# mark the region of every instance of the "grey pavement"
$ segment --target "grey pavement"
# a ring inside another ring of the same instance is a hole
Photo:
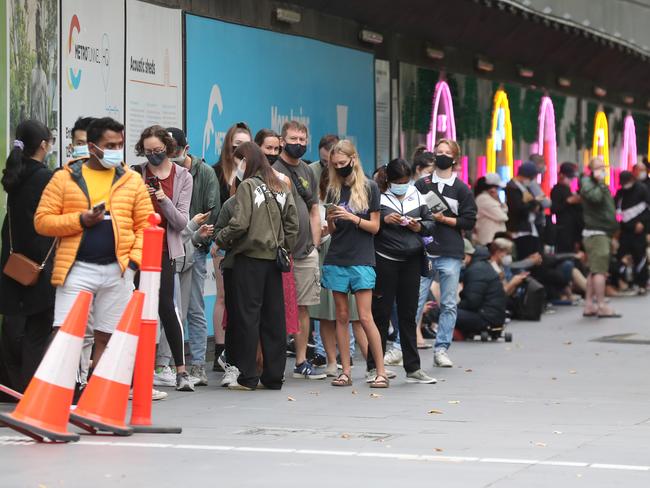
[[[363,380],[364,362],[357,359],[351,388],[333,388],[325,381],[292,380],[288,360],[287,381],[282,391],[231,392],[217,386],[220,375],[210,373],[211,385],[188,394],[169,390],[169,399],[154,404],[154,422],[184,427],[181,435],[142,434],[125,437],[83,435],[80,443],[63,445],[38,445],[7,429],[0,429],[0,487],[83,487],[124,486],[154,487],[205,486],[250,487],[310,486],[405,486],[410,482],[450,487],[650,487],[650,329],[649,298],[614,299],[614,306],[625,314],[623,319],[583,319],[580,308],[564,307],[544,316],[542,322],[512,323],[513,343],[454,342],[450,354],[456,365],[453,369],[433,369],[431,349],[422,354],[422,365],[440,381],[437,385],[407,385],[400,367],[392,367],[399,375],[388,390],[370,390]]]

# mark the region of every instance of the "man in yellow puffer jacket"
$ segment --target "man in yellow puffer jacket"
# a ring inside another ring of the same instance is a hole
[[[151,200],[141,177],[124,164],[124,125],[107,117],[94,120],[87,128],[89,158],[73,160],[55,174],[44,191],[34,218],[35,229],[41,235],[59,238],[51,282],[56,288],[54,327],[60,327],[80,291],[90,291],[94,296],[89,326],[94,331],[95,345],[93,361],[96,365],[133,292],[133,277],[142,259],[143,229],[148,226],[148,218],[153,212]]]

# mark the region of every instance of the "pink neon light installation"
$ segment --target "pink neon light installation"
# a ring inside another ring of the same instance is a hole
[[[550,194],[550,190],[557,182],[557,145],[555,121],[554,107],[551,98],[543,95],[540,105],[538,120],[538,131],[537,152],[544,157],[547,170],[545,175],[542,175],[542,187],[546,194]]]
[[[634,119],[631,115],[627,115],[624,122],[623,145],[621,152],[620,167],[620,171],[629,170],[637,163],[637,158],[636,135]]]
[[[456,131],[453,107],[453,103],[448,83],[440,79],[436,85],[434,92],[433,100],[432,117],[430,126],[430,130],[427,136],[427,147],[429,151],[432,151],[436,141],[436,137],[437,133],[443,133],[444,137],[452,140],[456,140]],[[444,109],[444,113],[439,113],[441,101]]]
[[[469,185],[469,175],[468,160],[468,156],[462,156],[461,159],[461,178],[464,183]]]
[[[477,180],[482,177],[486,175],[487,165],[487,157],[485,156],[481,156],[477,157],[477,172],[476,176]]]

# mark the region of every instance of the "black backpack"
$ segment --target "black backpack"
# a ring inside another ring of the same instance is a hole
[[[543,285],[532,277],[528,277],[522,285],[517,291],[515,297],[514,314],[513,318],[517,320],[536,321],[540,321],[546,300],[546,293]]]

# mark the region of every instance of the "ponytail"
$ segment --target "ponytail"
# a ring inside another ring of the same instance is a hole
[[[16,129],[16,139],[13,143],[13,147],[7,159],[3,175],[0,181],[4,189],[7,193],[14,189],[20,181],[20,177],[24,168],[24,160],[33,157],[40,147],[42,141],[48,141],[51,137],[51,132],[45,125],[38,121],[34,120],[25,120],[18,125]]]
[[[388,191],[389,187],[387,174],[386,165],[383,165],[376,170],[373,176],[374,181],[376,182],[379,188],[382,193]]]

